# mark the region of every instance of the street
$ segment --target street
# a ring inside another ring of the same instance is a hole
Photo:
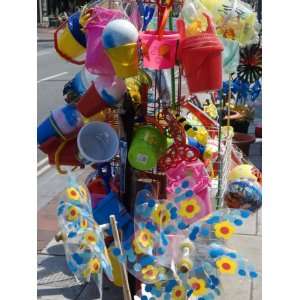
[[[38,67],[37,74],[37,106],[38,109],[37,118],[38,125],[43,119],[47,117],[50,111],[64,104],[64,99],[62,94],[64,85],[75,76],[75,75],[82,67],[67,62],[58,56],[53,46],[53,42],[39,42],[37,45],[37,63]],[[38,151],[37,161],[39,162],[47,156],[39,150]]]

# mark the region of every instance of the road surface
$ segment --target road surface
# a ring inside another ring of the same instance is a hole
[[[38,91],[37,100],[37,123],[39,124],[44,118],[48,116],[49,112],[62,105],[65,103],[62,92],[65,84],[74,77],[77,72],[81,70],[82,66],[78,66],[67,62],[58,56],[53,47],[53,42],[39,42],[37,48],[37,64],[38,68],[37,73],[37,93]],[[39,150],[37,156],[38,162],[47,156]]]

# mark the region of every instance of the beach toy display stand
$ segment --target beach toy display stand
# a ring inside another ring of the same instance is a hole
[[[56,239],[63,240],[68,268],[80,282],[96,281],[102,300],[102,277],[104,273],[109,280],[123,289],[123,299],[153,300],[157,299],[184,300],[190,299],[213,300],[223,296],[220,287],[221,274],[235,275],[252,279],[259,276],[254,267],[236,251],[228,249],[226,243],[247,218],[261,207],[261,172],[249,162],[241,150],[235,145],[234,132],[230,122],[222,125],[226,99],[218,98],[218,93],[222,86],[222,54],[223,46],[219,38],[219,31],[214,29],[214,20],[204,12],[203,16],[207,18],[208,27],[195,37],[185,37],[182,30],[187,22],[181,12],[183,1],[145,0],[125,3],[112,10],[112,1],[104,8],[101,1],[90,3],[56,31],[56,50],[60,56],[74,64],[85,64],[85,68],[91,73],[89,85],[81,89],[76,102],[66,105],[64,111],[71,112],[63,119],[59,113],[51,114],[40,124],[38,132],[39,149],[48,155],[49,163],[56,166],[58,173],[66,175],[69,180],[66,189],[62,192],[57,210],[60,232]],[[72,172],[77,167],[86,168],[89,174],[82,183],[77,181]],[[195,93],[204,93],[211,103],[206,108]],[[156,29],[147,30],[152,18],[156,18]],[[208,76],[206,81],[197,73],[201,68]],[[79,48],[78,43],[82,46],[82,34],[87,38],[83,48]],[[177,27],[173,13],[176,9],[177,23]],[[197,53],[202,57],[197,62]],[[192,24],[200,24],[198,19]]]

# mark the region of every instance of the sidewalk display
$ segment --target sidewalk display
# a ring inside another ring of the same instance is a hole
[[[245,156],[234,144],[237,133],[229,118],[232,114],[232,96],[236,102],[246,98],[255,101],[261,90],[258,46],[250,46],[258,40],[259,26],[255,13],[249,5],[239,0],[195,0],[177,1],[144,0],[135,2],[110,2],[109,8],[101,6],[101,1],[92,2],[71,17],[55,31],[55,48],[58,54],[70,63],[84,65],[64,87],[65,105],[53,111],[38,127],[38,143],[40,150],[48,155],[49,163],[55,165],[59,174],[67,174],[68,184],[61,197],[57,210],[61,238],[64,242],[67,264],[70,270],[80,282],[96,281],[102,300],[102,279],[104,275],[117,286],[122,286],[124,299],[130,300],[136,295],[142,299],[184,300],[189,299],[212,300],[221,295],[221,274],[253,279],[259,276],[253,265],[226,244],[240,226],[262,206],[262,176],[260,171],[249,162],[245,163]],[[84,183],[78,183],[71,171],[78,167],[91,170]],[[195,93],[204,93],[207,99],[205,103],[200,101]],[[181,92],[186,80],[188,95]],[[142,294],[141,283],[148,295]],[[179,74],[175,80],[175,69]],[[175,22],[174,11],[178,12]]]

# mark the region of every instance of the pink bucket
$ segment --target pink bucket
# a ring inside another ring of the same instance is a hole
[[[114,69],[103,47],[102,42],[102,33],[105,27],[111,20],[124,17],[124,14],[118,10],[108,9],[101,7],[97,7],[93,9],[91,21],[89,21],[85,28],[87,36],[87,41],[86,58],[85,65],[88,71],[93,74],[102,75],[114,75],[115,73]]]
[[[191,209],[197,208],[196,209],[193,214],[189,209],[188,214],[182,216],[186,224],[191,224],[209,215],[212,211],[212,205],[209,193],[210,180],[204,165],[199,159],[197,162],[191,163],[181,162],[177,167],[170,169],[166,172],[168,184],[167,185],[168,198],[174,202],[181,212],[185,206],[187,209],[189,205]]]
[[[179,33],[172,31],[164,31],[162,35],[158,35],[156,31],[146,31],[140,33],[140,38],[142,43],[143,59],[144,67],[156,70],[166,69],[174,67],[176,59],[176,54],[177,42],[180,36]]]

